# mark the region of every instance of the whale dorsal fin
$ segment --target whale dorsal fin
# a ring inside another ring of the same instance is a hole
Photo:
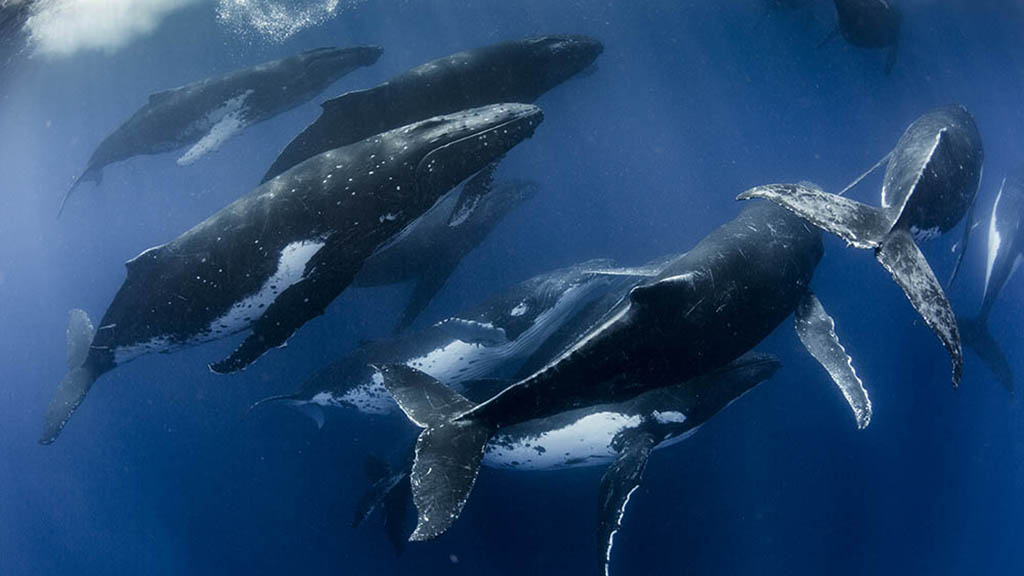
[[[179,90],[178,88],[169,89],[161,91],[150,94],[148,98],[148,105],[157,105],[165,101]]]

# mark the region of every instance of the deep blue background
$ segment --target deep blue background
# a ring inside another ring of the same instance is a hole
[[[254,128],[191,167],[178,168],[175,154],[139,158],[108,167],[102,187],[83,186],[60,221],[53,219],[61,195],[99,141],[153,92],[320,45],[374,43],[386,49],[378,64],[345,77],[328,94],[369,86],[422,61],[486,43],[545,33],[587,33],[606,43],[597,72],[556,89],[541,100],[547,118],[535,137],[510,154],[503,173],[541,181],[543,194],[515,213],[463,264],[421,321],[425,324],[533,273],[592,257],[613,257],[628,265],[687,248],[739,209],[731,198],[753,184],[809,178],[835,191],[885,154],[911,120],[934,106],[963,102],[977,118],[987,150],[979,219],[986,216],[1002,176],[1024,156],[1024,18],[1017,2],[904,1],[904,43],[891,77],[883,75],[884,54],[853,49],[838,41],[815,49],[834,24],[830,2],[815,2],[811,17],[779,14],[762,21],[761,2],[488,0],[396,2],[373,0],[281,45],[240,38],[218,26],[207,3],[171,15],[155,33],[114,54],[91,53],[61,60],[31,59],[0,93],[0,574],[259,574],[300,573],[589,574],[595,570],[596,489],[602,469],[549,473],[483,472],[461,521],[444,537],[395,558],[375,522],[356,531],[349,527],[353,505],[365,486],[362,461],[368,453],[389,454],[414,433],[409,424],[336,413],[321,431],[292,411],[271,409],[239,422],[249,401],[296,387],[304,377],[360,339],[388,334],[406,288],[349,292],[289,341],[243,374],[217,378],[205,366],[232,350],[234,339],[166,356],[144,357],[101,378],[56,445],[36,445],[45,407],[64,370],[66,310],[81,306],[98,319],[125,276],[121,263],[149,246],[166,242],[254,186],[280,148],[318,113],[315,102]],[[945,352],[872,257],[830,237],[814,283],[873,397],[875,415],[869,430],[858,432],[840,396],[800,346],[787,322],[760,349],[781,355],[785,368],[681,445],[655,454],[618,537],[613,566],[618,574],[1013,574],[1024,568],[1024,420],[1021,409],[970,354],[962,389],[952,390]],[[1010,282],[991,324],[1019,374],[1023,374],[1021,278]],[[964,280],[950,295],[957,311],[969,314],[978,306],[984,266],[981,234],[971,250]],[[951,270],[953,233],[923,248],[940,277]],[[852,194],[877,203],[877,177]]]

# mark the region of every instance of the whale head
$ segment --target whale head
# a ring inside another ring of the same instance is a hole
[[[533,38],[526,41],[529,59],[534,65],[532,69],[541,85],[541,93],[560,84],[591,66],[604,49],[603,44],[597,40],[583,35],[556,35]]]
[[[360,67],[369,66],[377,62],[382,53],[382,48],[375,46],[358,46],[345,48],[333,47],[327,47],[315,49],[304,52],[298,56],[308,75],[312,77],[322,78],[331,82]]]
[[[502,157],[519,143],[530,137],[543,119],[543,114],[539,106],[511,103],[487,106],[439,116],[398,129],[382,137],[388,139],[396,159],[406,166],[413,169],[417,195],[432,204],[436,199],[459,183]]]
[[[973,203],[981,181],[984,152],[979,131],[971,114],[962,106],[951,106],[927,113],[913,122],[903,134],[892,153],[883,182],[882,205],[896,214],[897,225],[910,229],[919,235],[927,237],[947,232],[959,222]]]

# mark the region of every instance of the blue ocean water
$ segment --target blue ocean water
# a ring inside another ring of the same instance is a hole
[[[8,69],[0,87],[0,357],[0,574],[366,574],[587,574],[596,572],[596,496],[602,468],[536,473],[483,470],[462,517],[449,533],[395,557],[376,521],[351,529],[352,509],[367,485],[362,464],[368,455],[394,455],[416,434],[409,422],[335,412],[321,431],[296,412],[275,409],[241,420],[252,400],[294,389],[304,378],[360,341],[390,334],[408,288],[350,289],[280,349],[235,376],[215,376],[205,366],[231,352],[238,339],[136,360],[100,379],[58,443],[37,445],[44,411],[64,371],[67,310],[80,307],[99,317],[125,277],[122,263],[148,247],[168,241],[252,188],[283,146],[318,114],[316,101],[253,127],[195,165],[178,167],[175,153],[133,159],[108,167],[102,185],[80,189],[61,220],[54,218],[61,196],[99,141],[154,92],[322,45],[377,44],[385,50],[379,62],[344,77],[317,100],[380,82],[429,59],[481,45],[538,34],[579,33],[598,37],[606,46],[593,73],[571,80],[540,98],[546,122],[502,164],[503,174],[532,178],[543,186],[537,197],[510,215],[460,267],[417,324],[426,325],[533,274],[598,256],[633,265],[687,248],[740,210],[734,195],[760,183],[806,180],[837,190],[881,158],[915,117],[939,105],[966,104],[978,122],[987,156],[976,220],[985,220],[1002,177],[1024,157],[1023,7],[1011,1],[903,0],[903,36],[895,68],[885,76],[885,53],[858,49],[839,41],[817,48],[835,24],[831,2],[813,2],[805,11],[768,13],[763,2],[473,0],[364,1],[278,42],[217,20],[217,3],[199,1],[162,15],[152,30],[119,46],[58,56],[34,55]],[[620,574],[1019,574],[1024,510],[1024,420],[1020,407],[970,352],[961,389],[952,390],[946,353],[872,256],[826,235],[826,253],[813,282],[873,398],[874,419],[858,432],[840,396],[785,323],[758,348],[781,357],[784,369],[708,423],[689,441],[654,454],[616,541],[613,570]],[[1019,276],[1008,284],[990,325],[1018,373],[1024,373],[1019,334],[1024,323]],[[957,313],[972,314],[979,304],[984,272],[984,234],[971,244],[963,277],[949,295]],[[941,278],[952,269],[957,234],[947,234],[922,248]],[[856,199],[877,203],[878,176],[851,192]]]

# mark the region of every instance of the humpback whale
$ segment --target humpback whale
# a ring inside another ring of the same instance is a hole
[[[670,262],[648,280],[631,289],[619,305],[560,356],[541,369],[480,403],[473,402],[422,372],[405,365],[378,366],[383,383],[412,422],[425,429],[417,439],[410,480],[419,520],[410,540],[426,540],[439,536],[457,519],[471,491],[489,442],[506,427],[600,404],[622,402],[649,391],[675,385],[724,366],[750,350],[795,311],[797,333],[809,352],[825,367],[846,398],[861,428],[870,420],[870,401],[835,331],[834,322],[808,287],[823,252],[821,232],[771,202],[748,205],[736,218],[713,231],[691,250]],[[636,466],[623,466],[615,474],[618,484],[639,481],[639,457]],[[630,491],[615,490],[617,502],[608,509],[623,510]]]
[[[850,45],[870,49],[889,49],[885,67],[886,74],[890,73],[896,58],[899,45],[902,16],[895,0],[834,0],[837,17],[837,25],[821,44],[825,44],[840,34]]]
[[[376,415],[393,413],[397,408],[371,364],[402,364],[419,369],[460,392],[483,399],[493,394],[495,382],[506,382],[530,373],[548,362],[575,338],[575,331],[588,328],[640,279],[634,276],[601,274],[614,266],[610,260],[593,260],[538,275],[510,287],[481,304],[429,327],[384,340],[365,344],[321,369],[305,382],[296,393],[268,398],[257,402],[251,408],[270,401],[283,401],[308,413],[318,422],[322,422],[321,407],[345,407]]]
[[[367,257],[461,181],[484,168],[531,135],[544,116],[536,106],[520,104],[501,104],[440,116],[370,138],[362,142],[315,156],[247,194],[169,243],[146,250],[127,263],[127,277],[95,331],[84,312],[73,313],[68,331],[69,369],[49,406],[41,442],[52,443],[98,376],[144,353],[169,351],[246,331],[249,335],[229,357],[210,366],[215,373],[228,373],[243,369],[272,347],[280,347],[304,323],[323,313],[327,305],[347,287]]]
[[[531,102],[547,91],[590,66],[604,48],[599,41],[582,36],[546,36],[496,44],[458,53],[422,64],[373,88],[349,92],[323,103],[321,116],[288,144],[265,174],[267,180],[311,156],[399,126],[433,116],[473,107],[502,102]]]
[[[83,173],[65,194],[61,204],[62,212],[69,195],[84,181],[101,182],[103,167],[138,155],[163,153],[192,145],[177,161],[179,165],[191,164],[207,153],[217,150],[221,144],[253,124],[269,119],[307,102],[340,78],[360,67],[372,65],[381,56],[382,50],[374,45],[346,48],[329,47],[311,50],[289,57],[257,65],[225,75],[196,82],[150,95],[147,103],[100,143],[91,156]]]
[[[961,319],[959,325],[964,342],[984,361],[1004,387],[1013,392],[1014,388],[1012,371],[1001,348],[989,332],[987,325],[990,314],[1001,292],[1024,258],[1024,165],[1020,165],[1004,179],[994,203],[989,221],[984,293],[979,313],[973,318]]]
[[[398,326],[400,330],[412,323],[444,285],[463,257],[474,250],[509,212],[534,196],[539,188],[535,183],[518,180],[500,182],[493,186],[493,166],[470,179],[457,194],[453,192],[367,260],[353,282],[357,286],[380,286],[415,279],[415,287]]]
[[[595,466],[609,466],[599,486],[597,548],[603,572],[608,574],[614,536],[620,528],[625,508],[626,494],[632,493],[640,483],[650,451],[674,445],[692,436],[704,423],[758,384],[772,377],[780,366],[780,361],[769,355],[750,352],[722,368],[680,384],[656,389],[620,403],[598,405],[557,414],[503,428],[488,442],[481,466],[514,471],[543,471]],[[395,470],[378,465],[372,474],[373,484],[356,507],[355,524],[359,524],[377,509],[383,509],[388,537],[400,554],[406,535],[405,512],[411,488],[409,481],[410,460]]]
[[[873,249],[878,260],[890,273],[922,318],[943,343],[952,359],[954,386],[958,385],[962,374],[962,352],[956,320],[942,287],[915,243],[915,239],[928,239],[951,230],[967,214],[968,223],[964,228],[960,254],[954,269],[954,278],[966,251],[975,197],[980,184],[984,154],[980,135],[972,117],[963,106],[955,106],[932,111],[916,119],[906,130],[889,156],[881,192],[881,207],[875,207],[800,185],[776,184],[757,187],[740,194],[739,199],[765,198],[786,208],[815,225],[840,237],[856,248]]]

